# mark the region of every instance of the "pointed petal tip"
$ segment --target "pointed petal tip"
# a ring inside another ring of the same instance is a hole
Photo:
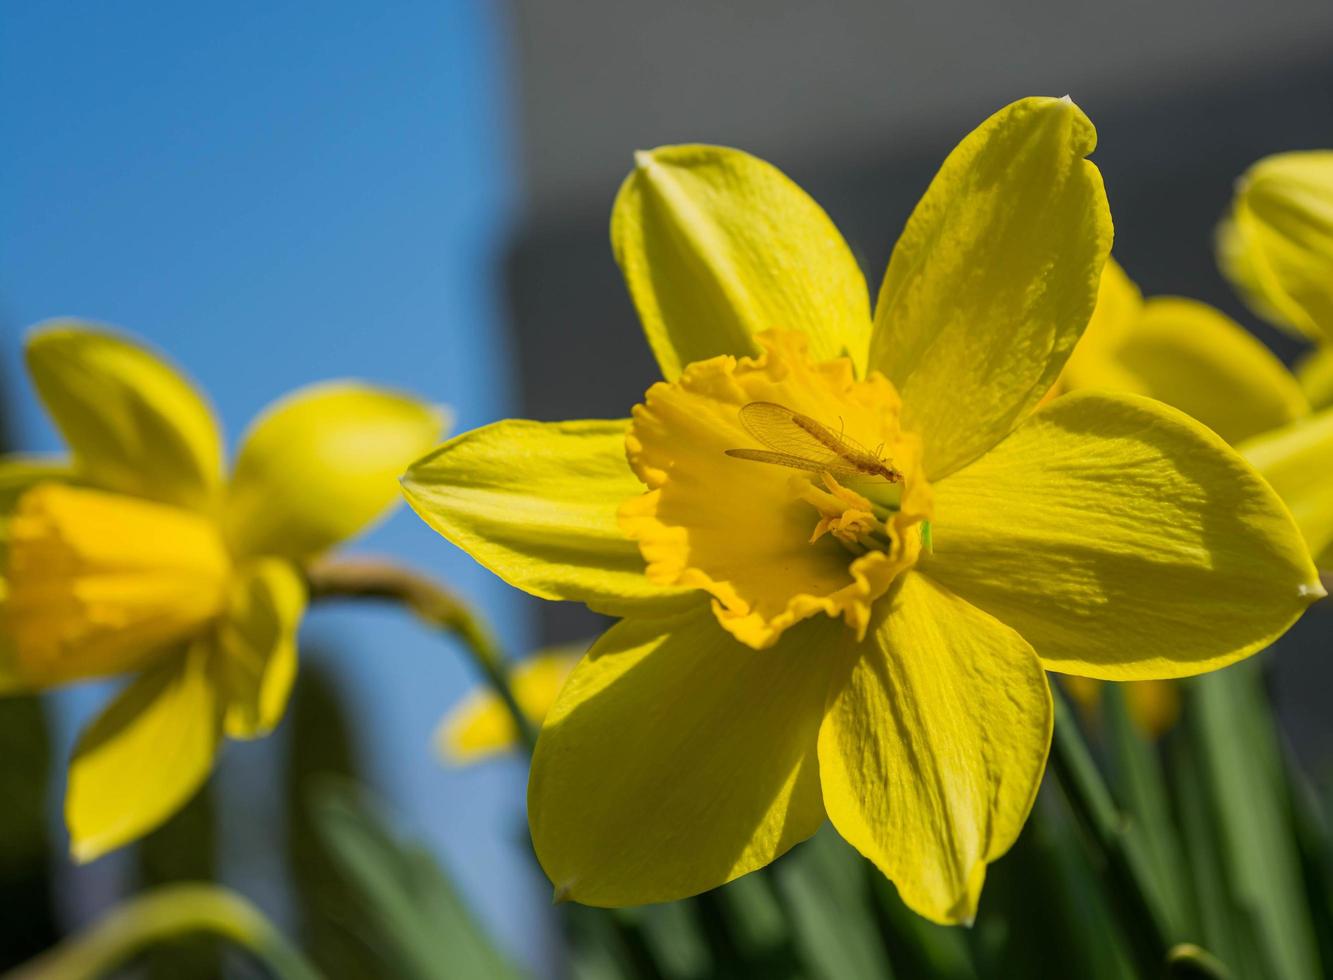
[[[102,846],[95,840],[77,840],[71,839],[69,847],[69,855],[74,864],[81,866],[86,865],[96,860],[106,852],[106,848]]]
[[[552,896],[552,905],[559,905],[564,904],[570,901],[572,892],[573,882],[566,882],[554,886]]]
[[[636,170],[648,170],[654,163],[653,151],[640,149],[635,151],[633,155]]]
[[[1326,598],[1329,594],[1325,585],[1319,578],[1312,582],[1301,584],[1298,588],[1298,593],[1300,597],[1312,602]]]

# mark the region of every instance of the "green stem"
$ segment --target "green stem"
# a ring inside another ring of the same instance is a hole
[[[293,947],[274,928],[252,904],[224,888],[205,884],[176,884],[149,891],[116,907],[95,925],[5,975],[4,980],[91,980],[106,974],[144,948],[188,934],[211,933],[231,941],[251,952],[279,980],[322,980],[322,975]]]
[[[536,744],[536,731],[516,700],[498,647],[489,631],[469,607],[428,576],[385,559],[345,559],[319,560],[306,568],[305,572],[312,601],[340,598],[371,598],[395,601],[407,607],[426,623],[451,634],[461,640],[473,663],[509,712],[522,743],[530,756]]]
[[[1118,917],[1144,977],[1162,975],[1174,944],[1174,930],[1165,906],[1153,885],[1143,840],[1130,832],[1097,767],[1058,688],[1052,685],[1056,721],[1051,754],[1052,766],[1075,815],[1104,866],[1111,904]]]

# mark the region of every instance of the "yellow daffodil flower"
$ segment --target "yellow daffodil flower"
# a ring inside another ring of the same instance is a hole
[[[1006,107],[965,138],[946,160],[898,240],[872,316],[865,278],[828,216],[776,168],[734,149],[672,146],[640,154],[614,205],[612,246],[663,374],[628,421],[502,422],[457,437],[411,467],[404,480],[408,501],[432,527],[511,583],[541,598],[576,600],[622,618],[580,660],[545,719],[532,764],[528,802],[534,848],[559,897],[602,907],[669,901],[711,888],[767,864],[828,820],[895,883],[908,906],[939,923],[972,921],[988,863],[1007,851],[1027,817],[1044,769],[1053,719],[1045,668],[1112,680],[1180,676],[1218,668],[1271,643],[1323,589],[1289,514],[1266,483],[1217,436],[1182,413],[1134,395],[1090,393],[1059,398],[1035,412],[1089,320],[1112,234],[1091,123],[1070,100],[1035,98]]]
[[[29,336],[25,356],[35,387],[70,450],[69,460],[0,459],[0,546],[4,568],[0,594],[0,691],[33,691],[96,677],[134,676],[80,736],[70,764],[65,814],[75,859],[87,861],[145,834],[183,805],[208,775],[222,738],[249,739],[268,733],[280,719],[296,672],[296,631],[307,599],[300,564],[362,530],[392,506],[400,468],[439,439],[444,423],[441,410],[400,394],[352,382],[325,383],[295,393],[267,410],[245,436],[229,479],[223,472],[221,435],[209,407],[189,381],[156,354],[117,333],[71,321],[46,324]]]
[[[1218,259],[1223,270],[1255,311],[1275,324],[1323,344],[1333,343],[1333,149],[1276,154],[1259,161],[1240,178],[1229,215],[1218,230]]]
[[[465,765],[507,752],[518,744],[519,738],[513,719],[501,698],[489,689],[480,689],[473,692],[447,715],[436,731],[435,740],[436,749],[445,761],[454,765]],[[587,648],[587,644],[541,651],[510,670],[509,679],[515,701],[526,717],[536,726],[540,726],[555,701],[565,681]]]

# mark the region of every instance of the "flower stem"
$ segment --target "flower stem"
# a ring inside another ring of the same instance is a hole
[[[1115,803],[1077,727],[1077,723],[1056,685],[1052,685],[1056,721],[1051,754],[1052,767],[1076,817],[1104,868],[1109,900],[1143,976],[1160,976],[1176,958],[1197,972],[1210,967],[1216,962],[1192,946],[1190,956],[1178,955],[1180,937],[1154,884],[1143,839],[1134,832]]]
[[[291,946],[250,902],[223,888],[206,884],[176,884],[155,889],[118,905],[96,924],[5,975],[5,980],[91,980],[105,975],[144,948],[188,934],[212,933],[242,946],[263,963],[277,980],[322,980],[322,974]]]
[[[386,559],[343,558],[319,560],[306,567],[305,572],[312,602],[340,598],[365,598],[395,601],[407,607],[427,624],[451,634],[461,640],[472,661],[509,712],[521,742],[530,755],[535,745],[536,735],[533,727],[514,696],[499,649],[489,631],[469,607],[434,580],[422,573]]]

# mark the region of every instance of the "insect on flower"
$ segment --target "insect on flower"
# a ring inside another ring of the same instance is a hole
[[[773,402],[757,401],[743,405],[738,414],[745,429],[769,450],[727,449],[726,455],[736,458],[815,472],[825,472],[836,479],[871,479],[894,483],[901,482],[902,474],[882,458],[879,452],[870,450],[842,432],[837,433],[810,417]]]

